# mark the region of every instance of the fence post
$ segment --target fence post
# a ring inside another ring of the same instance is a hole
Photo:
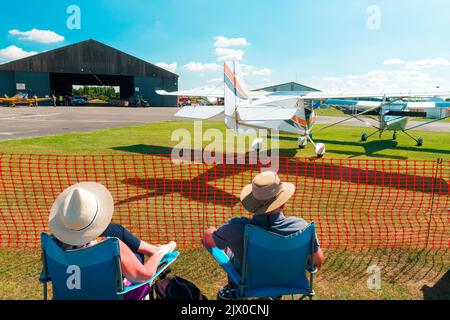
[[[433,178],[431,205],[429,217],[427,234],[426,239],[426,248],[428,248],[431,229],[431,226],[433,218],[434,205],[436,193],[437,183],[438,179],[438,175],[440,171],[440,169],[443,163],[443,159],[442,158],[438,158],[436,162],[436,167]]]

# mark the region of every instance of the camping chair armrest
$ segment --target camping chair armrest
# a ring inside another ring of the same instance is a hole
[[[118,293],[118,295],[123,295],[139,288],[147,284],[151,285],[174,261],[178,258],[179,254],[179,252],[175,251],[164,255],[164,256],[159,264],[158,268],[154,275],[147,281],[129,286],[125,287],[123,291]]]
[[[229,277],[232,282],[236,285],[240,285],[241,279],[240,275],[238,273],[232,263],[230,259],[225,253],[224,251],[216,247],[212,248],[209,248],[205,246],[203,242],[202,243],[205,248],[225,271]]]

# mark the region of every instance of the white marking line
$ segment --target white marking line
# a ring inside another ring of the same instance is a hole
[[[10,136],[16,134],[13,132],[0,132],[0,136]]]
[[[46,114],[28,115],[30,114],[24,115],[20,114],[16,115],[12,115],[5,117],[0,117],[0,120],[33,120],[33,118],[35,118],[51,116],[61,115],[61,113],[49,113],[51,114]]]
[[[118,120],[120,119],[112,120],[107,120],[85,119],[70,119],[72,120],[66,119],[48,119],[18,118],[0,118],[0,121],[3,120],[24,121],[23,122],[27,121],[36,122],[66,122],[93,123],[119,123],[117,124],[126,123],[130,123],[145,124],[149,123],[150,119],[148,120],[140,120],[142,121],[134,120]]]
[[[50,113],[48,114],[40,114],[34,115],[28,114],[22,115],[22,118],[31,118],[38,117],[55,116],[63,114],[61,113]]]

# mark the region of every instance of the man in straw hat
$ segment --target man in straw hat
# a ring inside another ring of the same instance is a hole
[[[300,218],[292,217],[285,217],[283,214],[285,203],[295,194],[295,185],[281,181],[277,174],[271,171],[267,171],[255,177],[252,184],[248,185],[242,189],[240,198],[243,206],[246,210],[253,214],[252,219],[244,218],[235,218],[223,225],[218,229],[209,229],[205,231],[204,238],[205,247],[216,247],[223,250],[227,248],[227,253],[232,259],[235,266],[239,271],[243,255],[244,230],[247,224],[251,224],[268,230],[274,233],[285,236],[304,230],[308,225],[306,221]],[[324,256],[316,236],[314,247],[314,262],[317,268],[321,267],[324,260]]]
[[[110,237],[115,237],[119,239],[119,245],[122,271],[127,280],[126,284],[143,282],[151,278],[156,271],[159,263],[164,255],[174,250],[177,244],[173,241],[165,245],[155,246],[145,242],[136,237],[123,227],[116,224],[110,224],[114,211],[114,202],[111,194],[102,184],[90,182],[84,182],[72,186],[65,190],[58,196],[51,209],[49,219],[49,225],[53,235],[61,247],[66,250],[78,249],[91,246]],[[144,263],[144,256],[148,256],[148,261]]]

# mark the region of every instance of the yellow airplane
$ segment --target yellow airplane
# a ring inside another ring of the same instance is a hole
[[[0,98],[0,102],[1,104],[5,104],[11,107],[16,107],[17,104],[28,104],[30,107],[37,106],[39,101],[43,101],[50,100],[49,98],[39,98],[35,96],[31,97],[33,98],[28,98],[28,95],[16,94],[18,95],[16,95],[12,97],[5,96],[4,98]]]

